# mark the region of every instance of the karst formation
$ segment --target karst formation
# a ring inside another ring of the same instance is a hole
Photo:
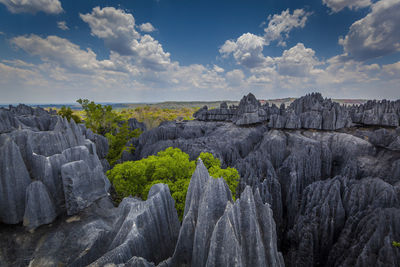
[[[324,98],[317,92],[297,99],[288,106],[262,105],[252,93],[242,98],[238,106],[227,106],[225,102],[217,109],[200,108],[194,115],[195,120],[179,122],[168,121],[149,131],[135,120],[129,121],[130,129],[139,128],[144,131],[139,137],[129,141],[137,148],[131,153],[123,153],[122,160],[138,160],[170,147],[176,147],[187,153],[194,159],[202,152],[210,152],[221,160],[223,166],[232,166],[239,171],[240,179],[235,202],[225,180],[212,178],[200,159],[192,176],[186,198],[183,220],[180,223],[168,185],[157,184],[152,187],[146,201],[133,197],[126,198],[116,207],[111,198],[112,186],[106,176],[108,145],[107,138],[94,133],[83,125],[62,118],[51,112],[23,105],[0,109],[0,266],[192,266],[196,267],[207,266],[400,266],[400,248],[393,245],[393,241],[400,241],[400,101],[369,101],[361,105],[345,106]]]

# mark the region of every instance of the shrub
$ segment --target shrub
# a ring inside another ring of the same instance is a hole
[[[80,99],[76,101],[82,106],[85,116],[85,123],[86,127],[91,129],[94,132],[103,135],[108,138],[109,146],[109,151],[107,155],[107,159],[110,165],[114,166],[121,157],[124,150],[129,149],[129,151],[133,152],[135,148],[133,147],[126,147],[127,142],[134,137],[138,137],[141,133],[141,129],[129,130],[128,123],[123,121],[122,117],[118,113],[113,111],[111,106],[104,106],[88,100],[86,99]]]
[[[86,127],[91,129],[94,132],[103,135],[107,133],[114,132],[118,128],[118,124],[122,121],[121,117],[115,112],[112,110],[112,106],[109,105],[105,106],[96,103],[87,99],[80,99],[76,101],[82,106],[85,113],[85,123]]]
[[[58,115],[59,115],[65,118],[69,121],[72,119],[76,122],[74,123],[80,123],[81,121],[80,117],[74,114],[70,107],[62,106],[60,110],[58,111]]]
[[[175,201],[175,206],[180,219],[183,217],[186,195],[190,180],[196,166],[195,160],[190,162],[189,155],[176,148],[169,147],[166,150],[158,152],[156,156],[150,156],[137,161],[130,161],[115,165],[115,167],[106,173],[118,194],[118,199],[129,196],[136,196],[145,200],[152,185],[159,183],[163,183],[168,185],[172,196]],[[239,175],[236,169],[232,168],[221,169],[221,164],[219,159],[213,157],[212,153],[201,153],[199,157],[202,159],[209,171],[211,176],[216,177],[223,177],[226,181],[234,196],[238,182]]]

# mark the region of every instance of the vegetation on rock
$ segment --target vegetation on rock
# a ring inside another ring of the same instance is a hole
[[[190,179],[195,169],[196,165],[195,161],[190,161],[189,155],[183,152],[178,148],[169,147],[166,150],[158,152],[157,155],[150,156],[137,161],[129,161],[115,165],[115,167],[107,172],[108,177],[116,190],[119,199],[129,196],[134,196],[146,199],[151,186],[158,183],[163,183],[168,185],[172,196],[175,201],[175,205],[180,219],[182,219],[185,203],[186,194],[190,181]],[[201,157],[211,176],[224,178],[233,194],[235,194],[239,179],[239,175],[237,170],[233,168],[222,169],[220,160],[216,158],[210,153],[201,153],[199,157]]]
[[[60,110],[56,113],[59,113],[57,114],[65,118],[69,121],[72,119],[76,122],[74,123],[79,123],[81,122],[81,118],[78,115],[74,114],[74,113],[70,107],[62,106]]]
[[[109,146],[109,151],[107,155],[107,159],[111,166],[115,165],[118,160],[120,159],[122,154],[125,149],[128,149],[133,152],[135,148],[132,146],[127,147],[126,144],[131,138],[138,137],[141,133],[141,129],[129,130],[128,123],[123,117],[113,110],[111,105],[106,106],[84,99],[76,100],[83,108],[86,127],[90,129],[95,133],[103,135],[108,138]]]

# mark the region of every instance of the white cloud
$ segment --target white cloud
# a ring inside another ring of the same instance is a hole
[[[298,43],[297,45],[289,49],[284,51],[281,57],[273,59],[277,65],[277,69],[279,74],[283,75],[292,76],[305,76],[309,75],[315,66],[320,64],[315,55],[315,51],[310,48],[306,48],[302,43]]]
[[[338,12],[347,7],[347,8],[356,10],[358,9],[367,7],[371,5],[371,0],[322,0],[323,4],[324,4],[328,7],[334,12]]]
[[[182,67],[178,62],[171,61],[170,54],[164,51],[162,45],[150,35],[137,32],[134,17],[122,10],[111,8],[94,8],[92,12],[81,16],[89,25],[93,35],[103,39],[110,50],[109,59],[99,61],[94,51],[77,45],[66,39],[55,36],[41,37],[34,35],[21,36],[11,39],[11,43],[16,47],[25,51],[29,54],[40,58],[41,62],[34,64],[19,60],[1,60],[0,65],[0,95],[7,96],[1,101],[25,101],[22,96],[27,95],[37,101],[73,101],[78,98],[90,98],[96,101],[121,101],[121,94],[128,101],[146,101],[210,99],[238,99],[250,90],[260,98],[272,96],[276,97],[299,96],[312,91],[320,91],[327,97],[378,97],[381,93],[390,98],[398,97],[398,85],[400,81],[400,62],[387,65],[369,64],[354,60],[345,55],[336,56],[325,61],[318,58],[314,50],[300,43],[282,52],[280,56],[275,57],[263,56],[263,49],[266,44],[265,36],[259,36],[249,33],[244,34],[237,39],[228,41],[219,49],[223,57],[232,55],[238,64],[236,69],[228,71],[217,65],[208,65],[194,64]],[[289,31],[282,30],[279,38],[274,40],[283,41]],[[118,47],[111,45],[118,41],[126,41]],[[125,47],[127,53],[121,52],[120,47]],[[299,15],[297,25],[301,26],[301,20]]]
[[[109,61],[99,61],[96,59],[96,55],[91,49],[81,50],[77,45],[70,42],[69,40],[55,36],[49,36],[46,38],[42,38],[36,35],[32,35],[28,36],[21,36],[13,38],[10,42],[17,47],[24,50],[32,55],[39,56],[42,61],[56,63],[63,67],[70,69],[72,71],[81,72],[79,71],[90,72],[100,68],[111,67],[114,65]]]
[[[57,23],[57,27],[64,31],[69,30],[69,28],[66,23],[66,21],[58,21]]]
[[[372,5],[371,12],[365,17],[357,21],[352,24],[348,33],[344,38],[339,39],[339,43],[343,46],[345,52],[352,58],[359,60],[364,60],[378,57],[400,51],[400,18],[399,14],[400,6],[400,0],[382,0]]]
[[[64,11],[59,0],[0,0],[0,3],[4,4],[10,12],[15,13],[29,13],[36,14],[36,13],[41,11],[50,14],[58,14]]]
[[[144,23],[139,26],[139,29],[143,32],[148,32],[146,33],[154,32],[156,30],[152,24],[148,22],[146,23]]]
[[[264,34],[265,41],[265,45],[269,45],[273,41],[278,41],[278,45],[285,46],[287,44],[283,41],[289,37],[289,33],[292,29],[297,28],[304,28],[307,20],[311,13],[306,11],[302,9],[295,9],[291,15],[289,9],[288,9],[279,14],[274,14],[272,17],[271,14],[268,18],[269,22],[268,23],[268,27],[264,29],[265,35]]]
[[[238,69],[237,69],[227,72],[225,76],[229,87],[238,87],[242,86],[244,82],[245,76],[242,70]]]
[[[92,35],[96,36],[104,40],[106,45],[111,51],[115,51],[122,56],[128,56],[130,59],[124,59],[124,61],[128,60],[135,64],[145,68],[156,70],[165,70],[171,62],[170,59],[170,54],[164,51],[161,44],[151,36],[147,34],[143,35],[139,34],[135,29],[135,20],[132,15],[120,9],[116,9],[112,7],[107,7],[100,9],[99,7],[95,7],[90,14],[80,14],[80,17],[90,25]]]
[[[91,13],[85,14],[80,14],[81,19],[85,22],[88,23],[91,29],[91,34],[100,38],[105,41],[106,46],[122,55],[128,55],[133,53],[132,48],[134,41],[140,38],[140,34],[135,30],[135,20],[132,15],[120,9],[116,9],[113,7],[106,7],[101,9],[98,7],[94,7]]]
[[[383,68],[383,74],[388,77],[391,78],[396,78],[398,81],[400,78],[400,61],[397,62],[392,64],[384,65]]]
[[[214,64],[213,66],[213,70],[218,73],[221,73],[225,71],[224,69],[219,66]]]
[[[307,20],[311,13],[301,9],[295,9],[291,15],[289,8],[280,14],[276,14],[268,17],[269,22],[268,27],[264,29],[265,34],[262,36],[255,35],[251,33],[246,33],[242,35],[236,40],[228,40],[220,47],[219,51],[222,55],[225,58],[232,54],[237,64],[242,65],[248,68],[254,68],[262,66],[269,61],[269,58],[263,55],[263,50],[264,46],[268,46],[273,41],[278,41],[278,45],[287,46],[283,39],[287,39],[291,30],[295,28],[303,28],[305,25]]]
[[[264,45],[264,39],[261,37],[250,33],[246,33],[239,37],[236,41],[232,40],[226,41],[222,47],[218,51],[224,56],[222,57],[226,57],[232,54],[238,64],[251,68],[261,65],[265,59],[262,53]]]

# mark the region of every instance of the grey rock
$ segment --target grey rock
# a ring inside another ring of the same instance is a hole
[[[144,258],[138,257],[137,257],[136,256],[131,259],[125,264],[122,264],[121,267],[154,267],[156,266],[152,263],[150,263],[146,260]]]
[[[272,212],[268,204],[263,204],[257,189],[254,197],[250,186],[246,188],[240,199],[233,203],[229,190],[224,180],[211,178],[201,160],[199,160],[188,189],[185,206],[185,213],[175,251],[172,257],[166,261],[167,266],[284,266],[283,258],[277,249],[277,241],[276,228]]]
[[[157,184],[150,189],[147,201],[141,201],[130,198],[125,198],[121,203],[118,208],[117,220],[109,236],[102,240],[105,242],[110,239],[105,254],[90,264],[90,266],[103,266],[109,263],[119,264],[129,262],[134,257],[141,257],[149,261],[158,263],[167,258],[173,252],[179,232],[179,220],[174,205],[174,201],[171,196],[167,185]],[[144,261],[138,261],[144,264]],[[82,258],[80,262],[84,262]]]
[[[337,242],[330,252],[327,261],[326,266],[398,266],[400,263],[400,250],[392,245],[392,241],[400,239],[400,213],[398,208],[386,208],[384,209],[375,209],[362,211],[352,216],[348,219],[344,228]]]
[[[128,125],[130,130],[132,131],[136,129],[140,129],[143,132],[147,130],[146,125],[143,123],[138,121],[134,118],[130,118],[129,120],[128,118]]]
[[[229,201],[226,207],[224,214],[218,221],[213,232],[210,243],[210,248],[206,266],[285,266],[282,255],[277,248],[277,239],[272,212],[268,204],[263,204],[257,190],[254,196],[249,186],[246,188],[241,196],[233,205]]]
[[[353,122],[360,124],[369,125],[377,125],[395,127],[399,127],[400,107],[400,100],[394,101],[389,101],[385,100],[379,101],[371,100],[363,104],[358,106],[354,106],[350,107],[350,112]]]
[[[93,170],[91,170],[88,164],[84,160],[79,160],[64,164],[61,168],[61,173],[63,184],[64,193],[67,212],[68,215],[72,215],[77,213],[90,205],[99,198],[106,196],[106,185],[102,167],[99,166]]]
[[[42,182],[38,181],[33,181],[28,187],[26,191],[25,211],[23,221],[23,225],[29,229],[34,229],[41,225],[46,224],[53,222],[57,215],[53,201],[48,192],[47,188]]]
[[[22,157],[17,145],[6,135],[0,135],[0,221],[9,224],[15,224],[21,222],[23,218],[25,209],[25,192],[31,181],[29,174],[26,168]]]

